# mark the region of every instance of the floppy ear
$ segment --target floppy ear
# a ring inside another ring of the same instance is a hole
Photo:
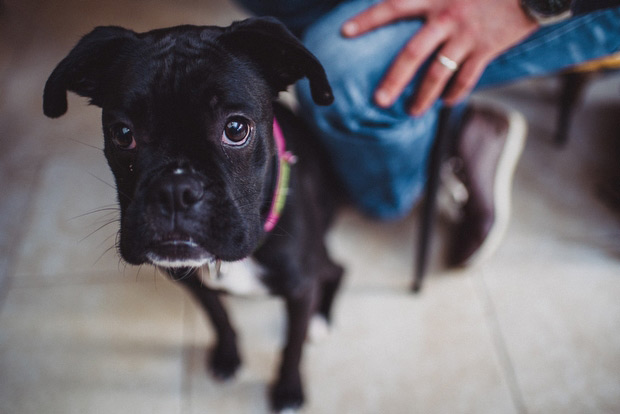
[[[285,26],[274,18],[264,17],[247,19],[233,24],[225,30],[218,40],[231,52],[244,54],[257,64],[270,85],[277,91],[281,91],[305,76],[309,79],[311,92],[315,103],[322,105],[330,105],[333,101],[333,94],[324,70],[317,58],[309,51],[303,45]]]
[[[54,70],[47,81],[44,89],[43,104],[43,112],[49,117],[55,118],[64,114],[67,110],[67,91],[72,91],[81,96],[90,98],[90,103],[101,107],[102,92],[108,79],[109,68],[117,62],[124,49],[130,41],[136,38],[134,32],[120,27],[110,26],[106,27],[98,27],[83,37],[71,51],[68,56],[63,59]]]

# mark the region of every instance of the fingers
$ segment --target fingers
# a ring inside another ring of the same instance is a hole
[[[423,73],[412,104],[409,111],[412,115],[420,115],[431,107],[435,101],[443,95],[444,102],[449,105],[453,105],[463,99],[472,91],[487,65],[493,59],[493,53],[497,54],[505,49],[504,44],[513,45],[515,36],[510,30],[512,26],[508,24],[499,26],[495,23],[489,27],[482,23],[493,21],[484,17],[496,12],[499,6],[502,11],[507,3],[490,1],[476,5],[484,8],[474,7],[466,1],[443,2],[432,0],[383,0],[365,10],[346,22],[341,29],[343,35],[349,37],[357,36],[399,20],[416,16],[425,17],[426,23],[413,36],[391,64],[375,93],[374,98],[376,104],[382,107],[389,107],[396,101],[418,72],[431,56],[443,56],[448,59],[434,59],[429,62],[427,70]],[[507,13],[507,17],[515,14]],[[474,25],[470,22],[479,22]]]
[[[413,103],[410,109],[410,113],[415,116],[420,115],[430,108],[435,101],[441,96],[449,82],[461,77],[462,64],[467,61],[469,51],[471,50],[471,45],[465,40],[452,40],[445,45],[439,50],[434,59],[430,62],[419,86]]]
[[[388,70],[386,75],[377,89],[375,93],[375,101],[379,106],[386,107],[392,105],[412,79],[420,67],[437,48],[446,40],[450,33],[450,29],[447,25],[429,23],[423,27],[407,44],[397,57]]]
[[[403,18],[411,17],[418,14],[422,11],[421,7],[417,6],[415,1],[403,2],[397,2],[383,1],[372,6],[355,16],[343,24],[341,31],[344,36],[349,37],[358,36],[365,33],[387,24]]]
[[[451,26],[434,23],[428,23],[411,39],[392,64],[375,93],[374,99],[378,106],[387,108],[395,102],[425,62],[435,53],[435,58],[429,62],[427,69],[423,74],[409,112],[412,116],[419,116],[428,110],[438,98],[443,97],[445,104],[454,105],[463,99],[472,91],[487,65],[491,61],[491,57],[473,53],[474,47],[473,41],[469,36],[454,37]],[[439,56],[447,58],[443,64]]]
[[[444,101],[447,105],[452,106],[463,100],[471,93],[491,59],[487,58],[481,58],[470,56],[464,63],[452,81],[448,89],[443,96]]]

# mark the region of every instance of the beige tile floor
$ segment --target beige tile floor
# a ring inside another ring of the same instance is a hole
[[[335,310],[335,330],[325,342],[308,346],[304,366],[308,397],[307,413],[619,413],[620,405],[620,215],[597,198],[598,188],[619,175],[620,79],[609,76],[593,82],[577,115],[568,147],[560,151],[549,142],[553,132],[555,85],[554,80],[531,81],[486,94],[521,109],[530,122],[530,137],[516,175],[513,220],[506,239],[495,256],[481,267],[452,273],[439,266],[445,233],[436,236],[431,274],[421,295],[408,294],[418,213],[399,223],[376,223],[345,209],[329,238],[336,257],[347,266],[347,281]],[[53,67],[82,34],[99,24],[118,24],[140,30],[183,23],[225,24],[245,14],[225,1],[96,0],[6,0],[0,23],[0,413],[266,413],[266,384],[272,379],[282,335],[283,316],[278,300],[228,299],[234,320],[239,327],[245,365],[235,382],[220,384],[207,377],[204,367],[205,350],[213,338],[200,311],[179,288],[146,267],[135,269],[121,264],[112,248],[116,229],[112,180],[100,150],[99,110],[72,96],[69,113],[58,121],[44,118],[40,110],[42,86]]]

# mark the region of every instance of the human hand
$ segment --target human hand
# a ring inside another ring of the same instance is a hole
[[[382,107],[389,107],[398,98],[424,62],[435,52],[455,62],[459,67],[451,69],[436,59],[430,64],[419,86],[409,113],[413,115],[422,115],[443,94],[444,103],[452,106],[466,97],[474,87],[486,67],[494,58],[532,33],[538,26],[521,8],[518,0],[384,0],[350,19],[341,28],[344,36],[355,37],[396,21],[413,17],[423,17],[426,23],[408,42],[391,65],[373,96],[377,104]]]

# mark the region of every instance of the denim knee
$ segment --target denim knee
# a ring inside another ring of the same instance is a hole
[[[295,34],[299,35],[311,24],[327,13],[338,4],[342,0],[234,0],[244,8],[253,14],[259,16],[270,16],[278,18],[281,21]]]
[[[386,219],[400,218],[409,212],[422,193],[426,182],[427,161],[436,130],[440,104],[436,105],[423,116],[414,118],[407,114],[407,105],[415,84],[415,80],[397,102],[388,109],[380,108],[373,103],[373,93],[391,62],[414,32],[421,27],[421,22],[411,21],[397,23],[375,31],[356,39],[346,39],[341,36],[339,30],[344,21],[369,5],[374,0],[358,0],[341,5],[308,29],[304,37],[304,43],[324,65],[336,99],[330,107],[319,107],[312,102],[307,83],[301,81],[297,87],[302,116],[306,117],[330,153],[335,170],[354,203],[363,211],[375,217]]]

